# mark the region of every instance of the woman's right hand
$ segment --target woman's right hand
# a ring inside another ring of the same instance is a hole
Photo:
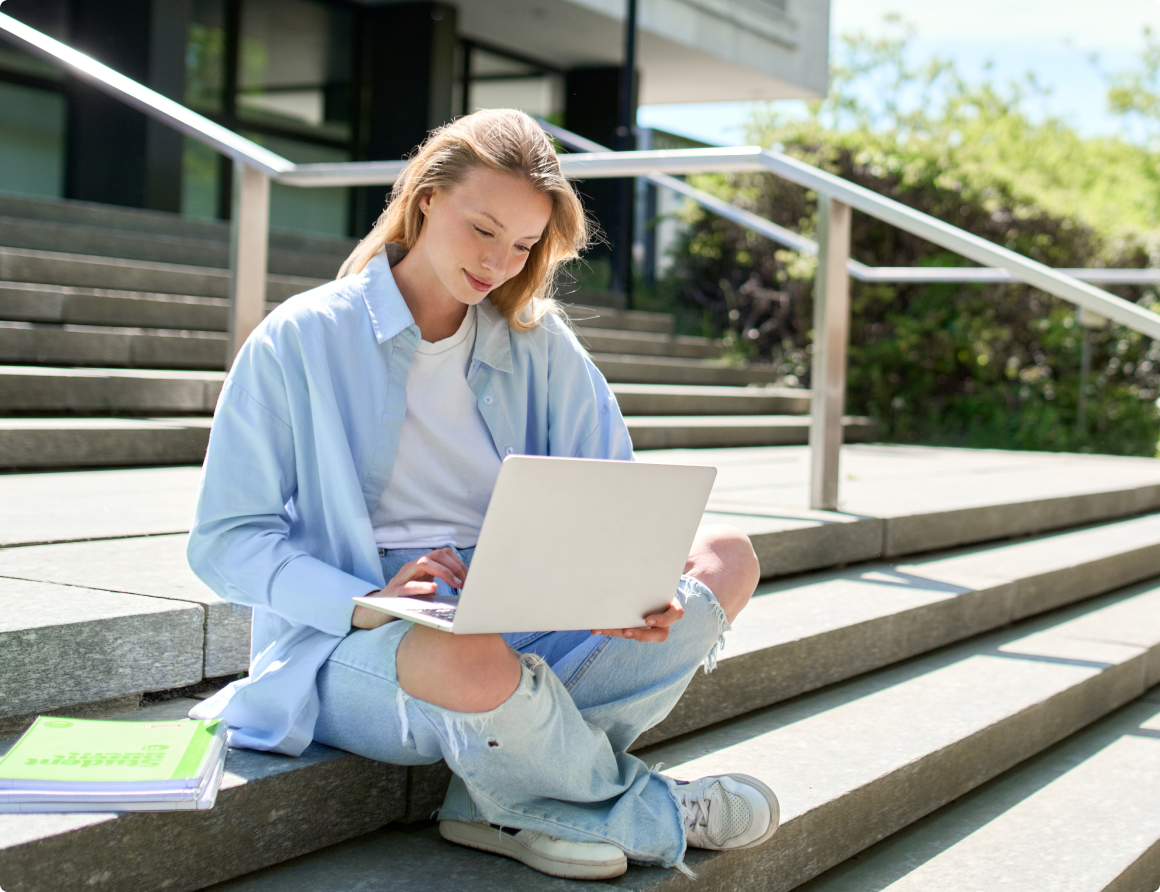
[[[441,579],[454,588],[461,588],[466,577],[467,567],[452,548],[444,548],[429,553],[404,565],[383,589],[369,593],[369,595],[400,596],[414,597],[434,594],[436,587],[435,579]],[[373,629],[394,620],[394,616],[360,605],[355,606],[352,618],[352,627],[360,629]]]

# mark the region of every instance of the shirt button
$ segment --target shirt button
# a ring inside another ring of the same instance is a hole
[[[509,447],[505,450],[507,455],[511,455],[513,452],[513,448]]]
[[[493,397],[490,395],[486,395],[484,398],[484,402],[489,405],[493,403]]]

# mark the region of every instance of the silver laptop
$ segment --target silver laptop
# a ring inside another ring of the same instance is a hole
[[[664,611],[673,597],[716,476],[714,467],[510,455],[501,466],[465,583],[458,596],[394,597],[374,595],[354,598],[355,602],[417,623],[461,634],[604,629],[641,627],[645,616]]]

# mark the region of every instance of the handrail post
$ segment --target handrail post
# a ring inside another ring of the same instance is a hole
[[[811,466],[810,507],[819,510],[836,510],[838,505],[839,459],[843,436],[842,422],[846,384],[847,352],[850,318],[848,262],[850,253],[852,211],[849,205],[824,195],[818,195],[818,266],[815,280],[813,353],[811,367],[811,421],[809,435]]]
[[[248,336],[265,317],[269,230],[270,178],[256,169],[235,160],[231,226],[229,312],[226,366],[228,370]]]

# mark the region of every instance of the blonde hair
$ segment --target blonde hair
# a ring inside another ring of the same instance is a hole
[[[532,118],[513,108],[481,110],[434,130],[415,152],[394,184],[388,204],[368,235],[362,240],[341,267],[338,277],[360,273],[374,256],[387,245],[395,242],[408,251],[417,241],[424,220],[419,201],[430,187],[448,189],[459,183],[472,168],[479,166],[518,177],[552,200],[552,213],[543,235],[533,247],[521,272],[489,293],[489,298],[514,330],[527,331],[535,327],[544,316],[555,309],[554,295],[556,271],[561,263],[577,257],[589,241],[591,229],[578,196],[561,171],[552,143]]]

